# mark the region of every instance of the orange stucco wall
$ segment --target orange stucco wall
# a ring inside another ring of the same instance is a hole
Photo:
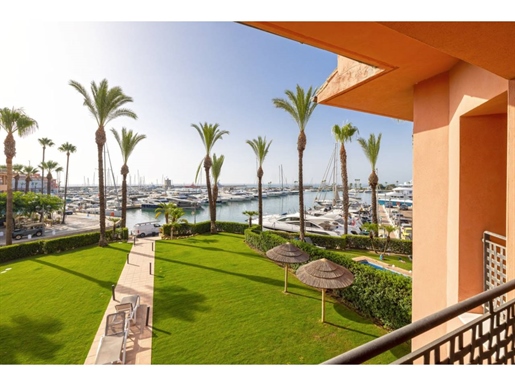
[[[462,118],[460,133],[460,194],[459,247],[460,252],[459,271],[459,288],[458,299],[461,301],[484,291],[484,267],[482,243],[483,231],[489,231],[506,236],[506,146],[507,132],[506,128],[507,120],[505,114]]]
[[[447,234],[446,218],[448,209],[448,144],[449,130],[448,125],[449,109],[449,79],[447,73],[418,84],[414,91],[413,183],[414,190],[413,222],[416,227],[413,238],[413,321],[418,320],[438,310],[445,308],[447,288],[446,281],[447,264],[446,260]],[[413,346],[418,347],[426,343],[430,339],[423,335],[413,340]],[[442,327],[435,330],[445,334],[445,329]]]
[[[473,146],[472,151],[479,151],[478,143],[466,142],[461,135],[466,135],[465,129],[461,127],[463,116],[471,114],[474,110],[486,105],[492,100],[505,92],[507,87],[507,81],[484,70],[469,64],[460,62],[449,71],[449,169],[449,210],[447,215],[448,231],[447,255],[448,269],[448,281],[447,306],[453,305],[461,299],[460,292],[465,291],[467,280],[469,285],[478,288],[482,283],[473,283],[468,279],[460,280],[460,274],[461,264],[465,264],[466,255],[471,253],[469,248],[462,252],[460,248],[465,242],[474,243],[472,239],[461,242],[461,219],[469,209],[464,202],[460,201],[462,197],[460,188],[461,184],[466,182],[460,174],[462,170],[462,161],[461,156],[462,152],[467,150],[465,146]],[[481,116],[496,113],[506,114],[506,103],[504,103],[500,112],[497,106],[493,106],[492,110],[483,109]],[[484,219],[479,217],[471,218],[472,227],[485,227]],[[501,173],[505,177],[506,169],[505,165],[502,170],[491,170],[491,173]],[[475,248],[483,249],[477,243]],[[476,250],[476,253],[482,253]]]
[[[508,86],[508,107],[507,154],[507,200],[506,229],[508,257],[507,276],[508,280],[515,279],[515,80],[510,80]],[[515,298],[515,294],[513,292],[508,298]]]
[[[416,225],[413,244],[414,265],[413,270],[413,321],[417,320],[440,310],[481,291],[483,287],[482,245],[481,240],[483,229],[506,234],[506,196],[507,156],[506,103],[499,109],[499,103],[489,103],[507,90],[507,81],[483,70],[464,63],[460,63],[449,71],[417,84],[414,90],[414,130],[413,169],[414,193],[413,221]],[[451,323],[425,334],[413,340],[413,350],[446,332]],[[496,186],[498,191],[492,192],[491,186]],[[489,198],[495,202],[488,206]],[[475,199],[481,199],[479,206]],[[475,108],[480,112],[474,115]]]

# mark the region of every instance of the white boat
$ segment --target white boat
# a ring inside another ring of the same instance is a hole
[[[324,208],[326,209],[318,209],[308,210],[308,214],[313,216],[331,219],[339,223],[343,230],[344,227],[343,209],[339,208],[334,208],[330,209]],[[363,222],[359,214],[353,210],[349,210],[348,229],[348,234],[360,234]]]
[[[383,205],[387,205],[387,203],[391,203],[391,205],[396,206],[401,204],[405,204],[408,206],[413,206],[413,187],[411,183],[406,183],[393,188],[391,192],[381,193],[377,194],[378,204]]]
[[[334,219],[328,217],[305,215],[305,233],[319,234],[338,237],[344,235],[343,225]],[[271,215],[263,216],[263,220],[262,225],[264,229],[291,232],[300,232],[300,217],[299,213],[292,213],[294,214],[276,215]]]

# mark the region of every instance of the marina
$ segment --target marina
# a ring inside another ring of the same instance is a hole
[[[158,187],[132,188],[128,189],[128,201],[126,225],[130,229],[136,223],[152,221],[164,222],[164,216],[156,217],[156,209],[161,203],[173,202],[184,210],[184,214],[181,218],[191,223],[210,221],[207,194],[201,187],[192,186],[168,189]],[[258,212],[257,186],[232,186],[221,189],[217,200],[216,211],[217,221],[239,222],[243,223],[248,222],[248,216],[243,212],[252,211]],[[327,218],[329,222],[338,221],[340,226],[333,225],[330,229],[320,230],[320,234],[343,234],[343,224],[341,203],[334,198],[335,187],[324,189],[309,186],[304,192],[305,211],[307,216],[322,217],[315,223],[328,224],[322,219]],[[299,192],[294,187],[268,186],[263,189],[263,217],[265,226],[269,219],[276,219],[287,214],[292,215],[299,212]],[[367,212],[371,203],[370,189],[361,191],[353,190],[351,194],[348,225],[350,234],[360,234],[361,224],[372,221]],[[94,188],[75,187],[70,189],[68,208],[76,212],[94,215],[99,213],[98,196]],[[406,227],[411,226],[411,209],[402,211],[396,207],[379,202],[378,215],[381,224],[389,224],[397,226],[397,231],[390,236],[402,238]],[[106,217],[117,217],[121,215],[120,205],[121,199],[107,188],[107,200]],[[252,217],[253,224],[257,222],[258,215]],[[312,229],[319,228],[321,225],[314,225]]]

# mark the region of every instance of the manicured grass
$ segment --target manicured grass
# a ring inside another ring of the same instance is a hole
[[[83,364],[88,353],[111,297],[111,285],[117,282],[132,244],[116,243],[105,248],[91,247],[0,264],[0,297],[1,301],[0,324],[0,364]]]
[[[321,323],[321,292],[303,284],[290,272],[288,283],[289,294],[284,294],[284,269],[248,247],[240,235],[222,233],[217,235],[205,235],[182,239],[156,242],[155,280],[153,322],[152,364],[317,364],[385,334],[384,330],[326,296],[326,323]],[[403,345],[374,359],[371,363],[389,363],[410,352],[408,345]]]
[[[412,263],[406,255],[387,254],[383,254],[383,258],[382,262],[388,264],[392,264],[400,268],[408,271],[412,271]],[[373,251],[354,250],[348,249],[350,250],[332,250],[333,252],[340,253],[347,256],[354,257],[366,256],[381,262],[380,258],[381,252],[374,253]]]

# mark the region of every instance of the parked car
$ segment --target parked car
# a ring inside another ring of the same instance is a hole
[[[45,231],[45,223],[30,223],[28,224],[24,224],[14,229],[12,233],[12,237],[17,240],[23,239],[21,238],[30,236],[31,237],[36,236],[38,237],[43,235]]]
[[[136,223],[133,227],[131,234],[137,237],[154,236],[159,235],[159,230],[161,226],[159,222],[145,222],[141,223]]]
[[[408,240],[412,240],[412,228],[410,227],[404,227],[402,231],[402,239]]]

